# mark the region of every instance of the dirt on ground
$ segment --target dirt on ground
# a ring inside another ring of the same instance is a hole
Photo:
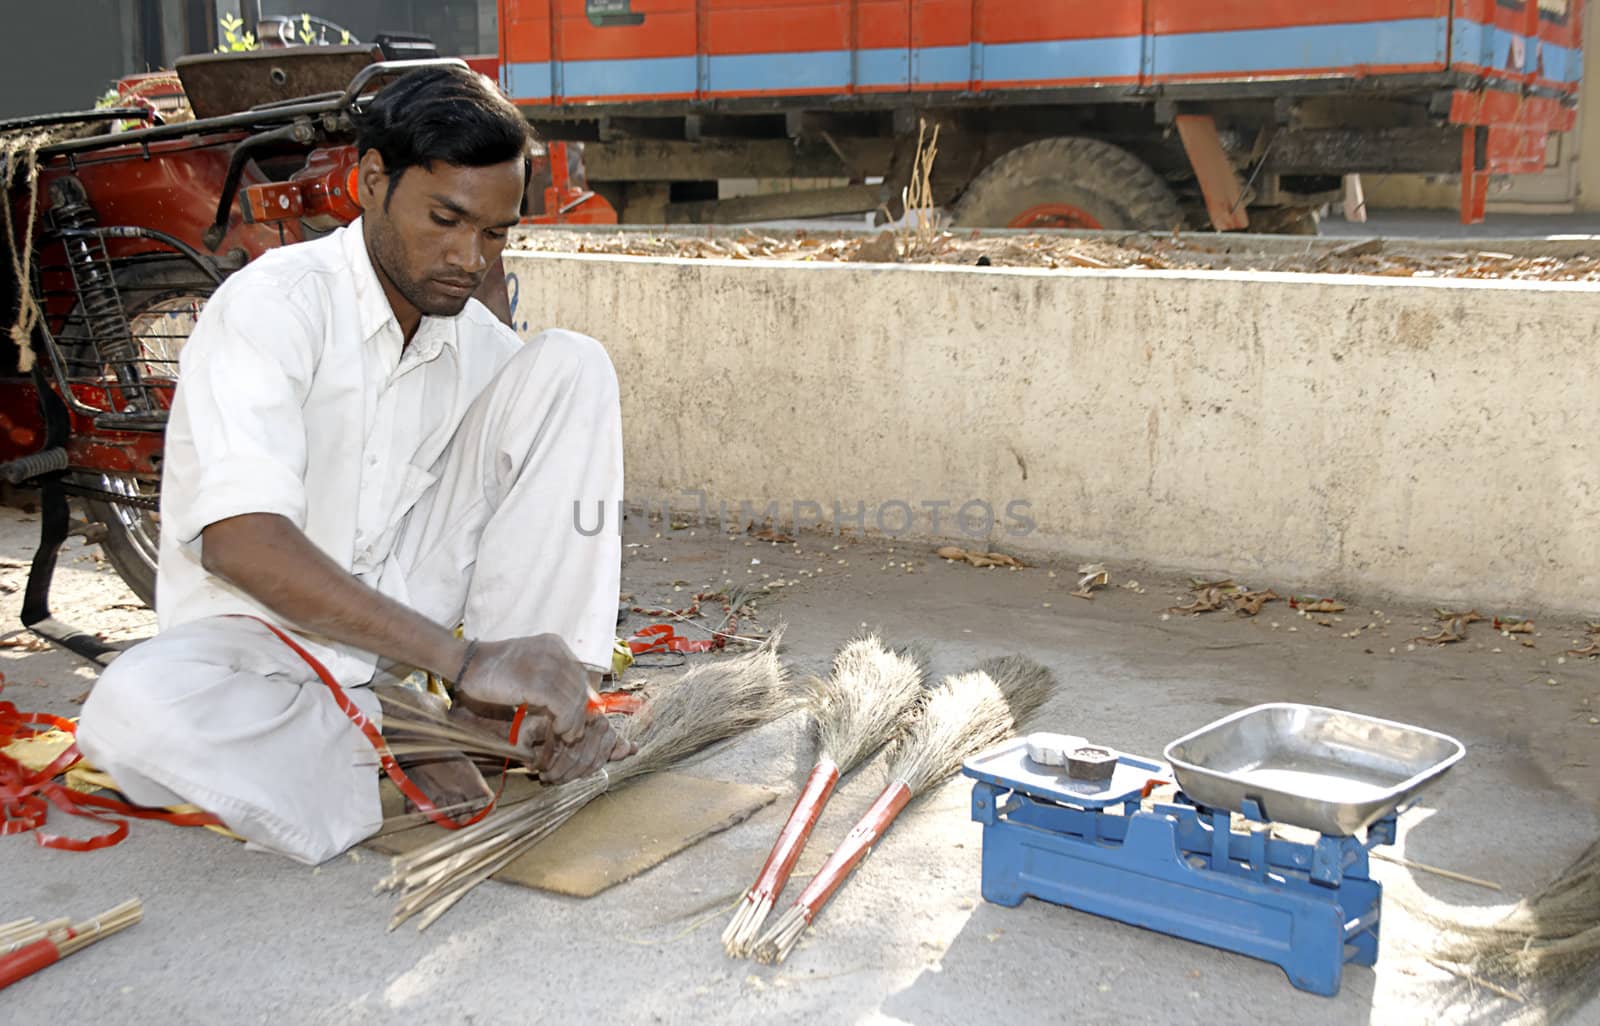
[[[1133,234],[1085,237],[1039,234],[886,231],[873,235],[720,229],[702,234],[633,230],[610,232],[543,229],[518,233],[512,251],[598,254],[706,259],[936,264],[1046,269],[1212,270],[1353,274],[1421,278],[1455,278],[1582,282],[1600,281],[1600,245],[1567,242],[1541,254],[1535,246],[1519,242],[1514,253],[1460,242],[1448,244],[1374,238],[1354,241],[1283,237],[1266,240],[1202,234],[1182,235]]]

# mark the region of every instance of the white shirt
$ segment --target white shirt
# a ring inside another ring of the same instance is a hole
[[[207,303],[181,355],[179,383],[166,434],[157,606],[161,630],[207,616],[244,613],[277,619],[249,597],[203,570],[199,535],[208,524],[247,513],[279,513],[297,525],[317,547],[356,577],[402,602],[407,598],[400,574],[384,572],[404,517],[433,481],[432,469],[475,398],[521,345],[517,336],[474,299],[454,318],[424,317],[409,346],[403,347],[402,333],[369,259],[359,220],[327,237],[269,252],[229,278]],[[343,684],[369,680],[376,662],[374,655],[313,638],[310,648]]]

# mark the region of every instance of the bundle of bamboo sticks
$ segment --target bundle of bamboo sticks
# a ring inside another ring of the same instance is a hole
[[[925,671],[920,653],[900,653],[889,650],[875,633],[849,641],[835,656],[827,678],[812,677],[806,684],[815,762],[800,795],[757,878],[745,895],[721,939],[732,957],[746,957],[784,886],[838,780],[861,764],[888,739],[923,693]]]
[[[137,923],[142,917],[142,904],[137,897],[91,919],[76,923],[65,917],[39,922],[30,917],[0,924],[0,990],[100,940]]]
[[[947,677],[921,704],[903,734],[894,743],[889,762],[887,786],[784,915],[755,942],[755,958],[764,963],[782,962],[792,951],[804,932],[911,800],[956,773],[965,759],[1005,739],[1041,706],[1055,685],[1050,670],[1022,656],[1012,656],[986,662],[973,671]]]
[[[647,689],[640,710],[617,725],[620,733],[638,747],[635,754],[586,778],[541,791],[513,807],[498,810],[474,825],[448,834],[433,843],[393,859],[391,874],[379,883],[378,890],[399,891],[400,899],[388,928],[392,929],[420,913],[418,929],[425,929],[475,887],[533,847],[597,797],[637,777],[673,766],[717,743],[778,718],[794,706],[786,672],[776,655],[782,631],[775,631],[758,649],[739,657],[698,665],[678,678]],[[419,716],[402,717],[400,723],[409,734],[436,738],[431,743],[475,755],[525,759],[529,753],[505,743]],[[386,710],[386,725],[394,725],[397,719]]]

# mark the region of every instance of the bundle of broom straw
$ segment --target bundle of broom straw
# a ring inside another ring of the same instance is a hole
[[[639,711],[618,725],[622,735],[637,746],[637,753],[586,778],[544,790],[511,808],[498,810],[474,825],[448,834],[435,842],[393,859],[391,874],[378,884],[378,890],[398,890],[401,897],[388,928],[392,929],[419,913],[418,930],[425,929],[476,886],[532,848],[598,796],[640,776],[666,769],[715,744],[775,719],[792,709],[793,701],[785,669],[776,656],[782,630],[775,630],[760,647],[739,657],[696,666],[678,678],[647,689]],[[396,717],[386,712],[386,726],[397,725],[414,735],[431,734],[474,756],[524,758],[529,754],[503,742],[426,717]]]
[[[91,919],[75,923],[64,917],[39,923],[30,918],[0,925],[0,990],[92,944],[139,922],[142,917],[142,904],[137,897]]]
[[[785,914],[755,942],[755,958],[764,963],[783,962],[833,894],[841,887],[911,799],[958,772],[964,760],[1005,739],[1041,706],[1054,687],[1054,677],[1044,666],[1019,655],[986,662],[975,670],[946,678],[926,699],[902,735],[894,743],[888,767],[889,784]]]
[[[1504,984],[1517,997],[1538,995],[1552,1021],[1567,1012],[1594,991],[1600,966],[1600,842],[1594,843],[1556,879],[1498,921],[1482,925],[1451,922],[1436,916],[1427,917],[1450,938],[1435,957],[1464,969],[1467,980]]]
[[[729,956],[746,957],[784,886],[838,780],[862,763],[890,737],[923,693],[925,670],[920,652],[900,653],[889,650],[875,633],[849,641],[835,656],[828,677],[808,680],[806,702],[810,711],[810,729],[816,755],[813,768],[756,881],[745,894],[721,939]]]

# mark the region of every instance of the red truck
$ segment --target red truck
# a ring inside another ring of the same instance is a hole
[[[1347,176],[1363,173],[1459,173],[1463,221],[1482,220],[1489,176],[1541,171],[1550,135],[1572,128],[1582,66],[1580,0],[903,0],[499,0],[500,85],[549,140],[583,141],[589,183],[630,222],[708,222],[899,210],[923,118],[941,127],[932,192],[958,225],[1166,229],[1182,224],[1223,229],[1314,231],[1314,210],[1342,196]],[[722,198],[717,182],[729,178],[833,180],[817,188],[764,196]]]

